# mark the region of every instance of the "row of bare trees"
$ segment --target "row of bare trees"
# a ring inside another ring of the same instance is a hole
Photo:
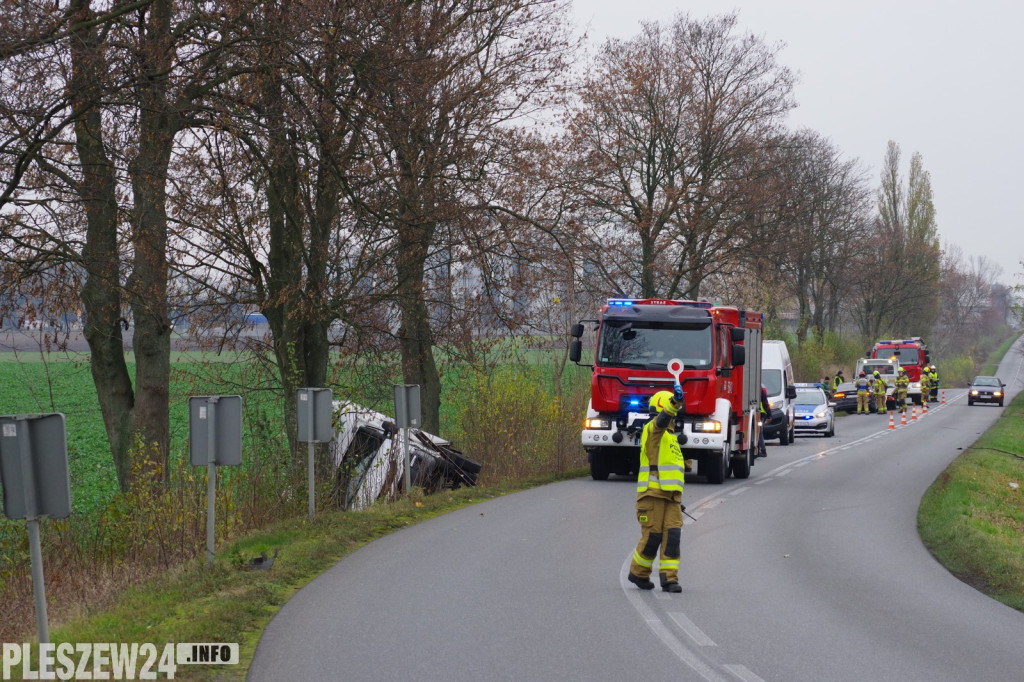
[[[425,430],[440,432],[441,374],[436,348],[466,360],[482,337],[527,332],[557,336],[609,295],[715,298],[774,311],[798,308],[798,339],[819,338],[852,315],[865,335],[932,327],[954,280],[963,306],[979,305],[965,289],[987,273],[941,257],[928,174],[915,154],[906,187],[900,177],[899,148],[891,143],[876,198],[858,164],[813,131],[788,131],[783,118],[794,105],[792,72],[778,61],[779,47],[742,31],[734,15],[646,24],[636,37],[589,48],[571,33],[564,0],[209,0],[69,0],[55,3],[9,2],[0,11],[0,265],[2,317],[31,308],[51,323],[73,312],[83,321],[98,396],[122,488],[131,484],[133,442],[156,444],[158,470],[168,454],[168,391],[172,329],[184,319],[197,339],[228,335],[245,311],[265,314],[283,395],[325,383],[332,350],[396,353],[404,381],[422,386]],[[126,327],[134,333],[135,375],[131,377],[123,352]]]

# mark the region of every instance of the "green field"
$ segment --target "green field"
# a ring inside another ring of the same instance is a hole
[[[77,513],[91,514],[111,501],[117,490],[117,480],[88,362],[73,359],[48,362],[21,353],[15,362],[12,353],[0,354],[0,415],[17,415],[60,412],[65,415],[73,511]],[[281,433],[283,420],[271,380],[252,365],[235,362],[223,357],[210,361],[191,353],[179,354],[172,368],[170,411],[171,453],[172,471],[187,457],[188,422],[188,400],[189,396],[243,394],[246,422],[259,427],[259,438],[265,438],[269,432]],[[244,433],[249,447],[257,432],[251,425]],[[129,364],[129,372],[134,374],[134,364]]]

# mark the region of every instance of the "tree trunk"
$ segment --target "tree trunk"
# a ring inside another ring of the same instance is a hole
[[[405,383],[419,385],[422,415],[422,430],[439,435],[440,378],[433,354],[433,338],[427,305],[424,295],[424,274],[426,260],[434,230],[434,224],[410,225],[401,225],[398,236],[397,270],[398,282],[397,289],[398,303],[401,313],[401,328],[399,332],[402,360],[402,372]]]
[[[124,355],[121,323],[122,305],[119,270],[117,203],[115,194],[116,170],[104,151],[102,118],[98,105],[106,68],[96,28],[82,28],[70,43],[72,63],[69,91],[73,108],[85,111],[74,124],[76,149],[82,168],[82,183],[78,190],[82,200],[86,223],[86,236],[82,251],[82,264],[86,274],[81,294],[85,316],[83,332],[90,349],[90,368],[120,488],[125,491],[129,485],[130,469],[128,460],[134,400],[134,394]],[[74,8],[84,20],[91,16],[87,4],[81,2]]]

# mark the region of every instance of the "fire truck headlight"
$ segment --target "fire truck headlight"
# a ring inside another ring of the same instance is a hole
[[[610,419],[604,418],[587,418],[584,423],[584,427],[587,429],[596,429],[607,430],[611,428],[611,423]]]
[[[717,421],[698,421],[693,424],[693,432],[710,433],[721,433],[721,423]]]

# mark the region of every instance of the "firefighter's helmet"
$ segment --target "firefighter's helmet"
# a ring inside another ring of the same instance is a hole
[[[649,405],[649,410],[653,413],[659,413],[669,406],[674,394],[669,391],[659,391],[650,398]]]

